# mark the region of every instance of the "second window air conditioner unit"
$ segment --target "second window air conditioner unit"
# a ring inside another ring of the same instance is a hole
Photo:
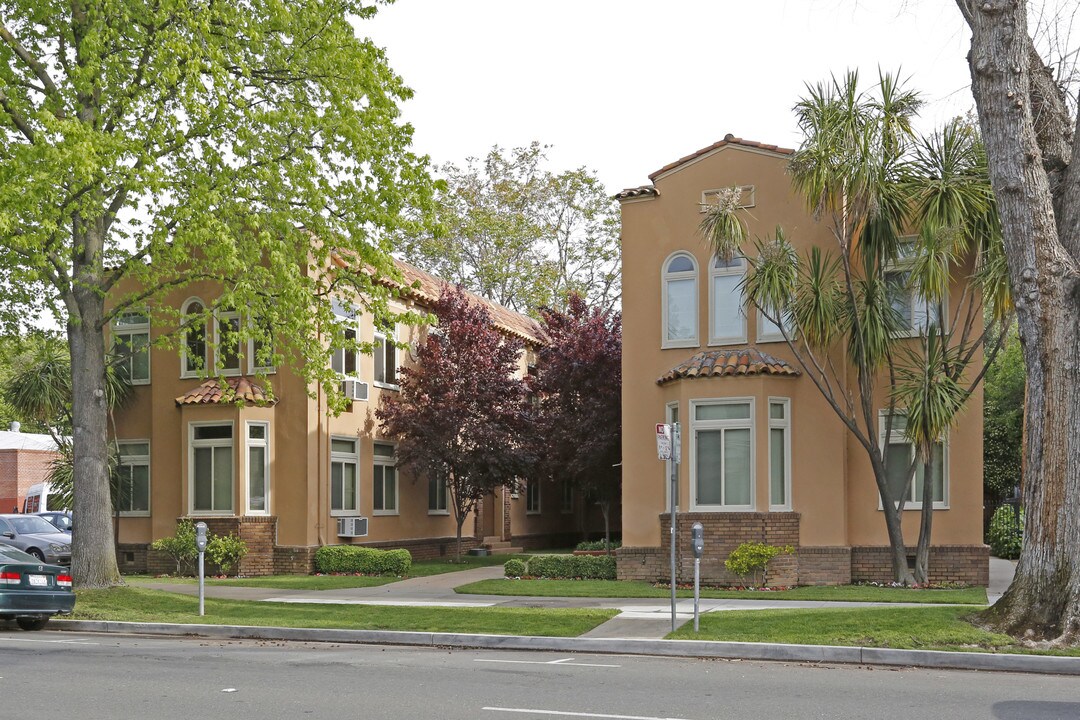
[[[368,518],[364,517],[342,517],[337,519],[339,537],[366,537],[368,534]]]
[[[357,380],[344,380],[342,383],[342,392],[345,397],[351,400],[368,401],[368,383]]]

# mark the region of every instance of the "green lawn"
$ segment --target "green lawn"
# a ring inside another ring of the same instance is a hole
[[[985,589],[976,587],[951,589],[915,589],[851,585],[847,586],[809,586],[780,591],[751,591],[716,589],[701,589],[700,597],[715,599],[808,600],[866,602],[944,603],[985,605],[987,601]],[[670,598],[670,589],[643,582],[600,580],[494,579],[462,585],[455,589],[457,593],[514,596],[632,598]],[[694,597],[692,590],[679,589],[677,595],[684,598]]]
[[[404,578],[392,576],[321,575],[283,575],[248,578],[207,578],[207,584],[245,587],[258,587],[278,589],[321,590],[372,587],[399,581]],[[423,577],[444,573],[502,564],[512,556],[489,556],[485,557],[463,556],[459,562],[449,558],[442,558],[435,560],[420,561],[413,563],[408,577]],[[167,577],[127,576],[127,580],[133,584],[170,583],[196,583],[196,577]]]
[[[947,607],[921,608],[862,608],[842,609],[730,611],[705,613],[700,618],[700,633],[694,633],[692,621],[667,637],[674,639],[781,643],[937,650],[999,652],[1040,652],[1019,646],[1011,637],[982,630],[964,620],[974,612],[971,608]],[[1062,651],[1046,651],[1046,654],[1080,655],[1080,648]]]
[[[290,627],[477,633],[573,637],[588,631],[617,614],[616,610],[592,609],[466,608],[307,604],[236,601],[207,598],[205,602],[206,616],[198,616],[198,601],[195,597],[135,587],[119,587],[105,590],[77,590],[77,602],[72,619],[147,622],[221,624]]]

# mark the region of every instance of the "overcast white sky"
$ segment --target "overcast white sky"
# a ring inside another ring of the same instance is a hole
[[[404,117],[415,126],[415,149],[438,163],[483,155],[494,143],[508,148],[537,140],[550,145],[551,169],[559,171],[584,165],[595,170],[611,192],[649,182],[646,175],[671,161],[717,141],[726,134],[794,148],[799,139],[791,111],[806,82],[817,82],[856,66],[868,83],[877,77],[877,66],[903,74],[928,100],[920,128],[927,130],[972,107],[965,57],[970,35],[953,2],[946,0],[762,0],[747,2],[683,0],[456,0],[398,0],[357,29],[387,51],[390,63],[417,95],[404,106]]]

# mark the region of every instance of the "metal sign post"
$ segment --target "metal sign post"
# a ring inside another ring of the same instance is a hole
[[[670,458],[671,462],[670,519],[670,561],[671,583],[671,627],[673,633],[677,629],[676,610],[677,577],[676,560],[676,526],[678,483],[678,466],[681,459],[680,436],[680,427],[678,422],[671,424],[672,450]]]
[[[204,616],[204,558],[205,550],[207,546],[207,540],[208,528],[205,522],[198,522],[196,525],[196,545],[198,552],[199,603],[199,615]]]

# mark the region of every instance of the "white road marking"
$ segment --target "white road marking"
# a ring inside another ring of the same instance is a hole
[[[516,660],[494,659],[486,659],[480,658],[473,661],[478,662],[496,663],[507,664],[526,664],[549,665],[616,668],[620,668],[622,665],[586,663],[573,662],[574,658],[567,658],[559,660],[549,661],[534,661]]]
[[[282,598],[268,598],[263,602],[313,604],[358,605],[416,607],[492,607],[497,603],[491,602],[454,602],[432,601],[410,601],[383,599],[377,600],[310,598],[284,597]]]
[[[237,692],[237,688],[226,688],[221,691],[224,693],[233,693]]]
[[[95,642],[68,640],[51,640],[26,638],[4,637],[0,636],[0,640],[15,642],[47,643],[58,644],[94,645],[95,646],[101,643]]]
[[[648,716],[636,716],[609,714],[603,714],[579,712],[572,712],[518,708],[483,707],[482,710],[515,713],[549,715],[554,716],[573,717],[602,718],[614,720],[685,720],[678,718],[667,718]]]

